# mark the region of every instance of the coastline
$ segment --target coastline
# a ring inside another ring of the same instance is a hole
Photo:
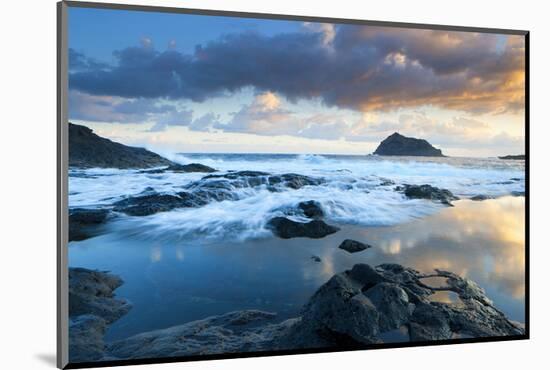
[[[524,235],[521,229],[524,209],[524,197],[505,197],[477,202],[466,200],[455,202],[455,207],[442,208],[438,213],[403,224],[387,227],[368,227],[341,225],[341,231],[318,240],[299,238],[286,240],[271,238],[235,243],[214,243],[199,245],[155,245],[129,242],[124,246],[105,243],[111,236],[102,236],[70,245],[71,265],[110,270],[122,276],[126,282],[116,293],[132,301],[134,308],[107,330],[106,340],[117,340],[145,331],[165,328],[237,310],[254,309],[278,313],[278,320],[294,317],[310,296],[333,275],[360,263],[376,264],[389,262],[398,263],[423,271],[442,268],[470,278],[484,288],[497,307],[514,321],[523,321],[523,261],[513,259],[522,255],[523,241],[514,237]],[[374,247],[360,253],[350,254],[337,248],[343,237],[366,241]],[[125,250],[124,258],[141,260],[140,264],[126,263],[115,259],[121,247]],[[438,294],[436,299],[450,303],[452,294]],[[90,254],[102,255],[102,260],[111,262],[103,265]],[[154,322],[139,328],[134,325],[147,319]],[[147,303],[155,303],[154,307],[160,311],[152,311]],[[320,258],[320,263],[310,259],[314,254]],[[177,274],[162,274],[163,269]],[[497,213],[501,218],[488,217]],[[144,297],[140,290],[149,292]]]

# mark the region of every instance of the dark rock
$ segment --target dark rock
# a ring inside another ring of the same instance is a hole
[[[380,178],[380,186],[388,186],[395,185],[395,182],[393,180],[384,178]]]
[[[409,321],[414,306],[409,303],[409,299],[407,293],[398,284],[385,282],[380,282],[363,292],[377,309],[379,317],[378,324],[380,332],[390,331],[398,328]]]
[[[167,172],[167,171],[179,173],[187,173],[196,172],[207,173],[216,172],[216,170],[208,166],[197,163],[193,163],[184,165],[174,163],[164,168],[146,169],[138,172],[148,174],[161,174]]]
[[[278,348],[313,348],[338,346],[342,348],[342,343],[352,347],[361,343],[377,343],[381,341],[382,334],[404,326],[408,328],[410,341],[451,339],[456,336],[494,337],[524,334],[526,330],[520,325],[507,319],[505,315],[496,309],[483,290],[474,282],[446,271],[436,270],[434,274],[423,274],[415,270],[395,264],[382,264],[375,269],[366,264],[358,264],[351,270],[334,276],[315,293],[304,307],[301,318],[288,327],[276,341]],[[452,291],[458,295],[460,302],[452,303],[433,302],[430,298],[437,291]],[[436,276],[447,278],[447,287],[431,287],[423,283],[421,279]]]
[[[269,176],[269,183],[272,185],[281,183],[285,186],[294,189],[299,189],[305,186],[318,185],[323,184],[324,180],[303,175],[290,173],[288,174]]]
[[[173,165],[171,161],[143,148],[132,147],[117,143],[94,134],[92,130],[84,126],[69,123],[69,166],[73,167],[88,168],[94,167],[107,168],[147,168]]]
[[[266,172],[256,171],[232,171],[234,172],[229,172],[226,174],[214,175],[210,175],[203,177],[203,179],[216,178],[237,179],[244,177],[265,177],[270,175],[270,174]]]
[[[124,283],[118,276],[107,273],[81,268],[69,268],[69,316],[76,316],[90,314],[103,318],[107,323],[111,323],[117,320],[124,315],[130,310],[131,306],[127,300],[114,298],[114,290]]]
[[[325,223],[324,221],[318,220],[313,220],[307,223],[304,223],[293,221],[285,217],[276,217],[268,221],[267,227],[272,230],[275,235],[281,238],[285,239],[297,237],[320,238],[339,231],[339,228]]]
[[[329,281],[319,288],[302,310],[301,322],[305,324],[293,328],[295,332],[287,334],[291,337],[301,337],[302,345],[307,347],[309,342],[317,342],[317,339],[310,339],[318,333],[324,333],[328,336],[334,335],[334,339],[341,337],[347,337],[349,343],[366,344],[378,342],[379,328],[378,324],[379,316],[377,309],[372,303],[360,290],[360,286],[343,274],[339,274],[332,277]],[[292,343],[297,340],[293,338]]]
[[[109,213],[109,210],[103,209],[92,209],[77,208],[69,210],[69,241],[79,241],[87,239],[96,235],[99,233],[99,226],[105,222]]]
[[[513,196],[519,197],[520,196],[525,196],[525,191],[512,191],[510,194]]]
[[[118,277],[108,273],[79,268],[69,268],[69,354],[71,362],[84,362],[101,360],[104,356],[105,346],[103,337],[109,325],[123,316],[131,309],[131,305],[127,300],[115,298],[114,291],[124,282]]]
[[[216,178],[222,178],[232,180],[232,184],[237,187],[254,187],[262,185],[282,186],[294,189],[298,189],[310,185],[319,185],[323,183],[323,179],[296,174],[291,173],[279,175],[272,175],[268,173],[259,171],[237,171],[224,174],[219,174],[205,176],[202,180],[206,180]]]
[[[166,168],[166,171],[181,172],[199,172],[208,173],[215,172],[216,170],[208,166],[197,163],[192,163],[183,165],[175,163]]]
[[[188,193],[182,192],[177,195],[165,194],[160,194],[156,193],[131,197],[118,201],[114,203],[114,211],[121,212],[133,216],[145,216],[161,212],[166,212],[178,208],[195,207],[206,204],[199,198]]]
[[[273,325],[269,323],[277,316],[273,313],[255,310],[246,310],[233,312],[217,316],[212,316],[202,320],[194,321],[179,326],[143,333],[109,344],[107,350],[109,355],[121,359],[129,359],[150,358],[228,353],[239,353],[263,350],[274,347],[274,341],[293,321],[284,322],[281,324]]]
[[[374,154],[378,155],[393,156],[426,156],[443,157],[441,150],[435,148],[424,139],[411,138],[403,136],[396,132],[385,139],[380,143]]]
[[[298,207],[303,213],[306,217],[316,219],[320,219],[324,217],[324,213],[322,208],[319,202],[311,200],[310,201],[300,202],[298,205]]]
[[[523,154],[521,155],[511,155],[501,156],[497,157],[500,159],[507,160],[525,160],[525,155]]]
[[[405,196],[412,199],[426,199],[435,201],[439,201],[440,203],[452,206],[451,200],[452,201],[460,199],[446,189],[441,189],[427,184],[421,185],[410,185],[406,184],[401,187],[397,187],[396,190],[404,192]]]
[[[359,242],[354,240],[348,239],[346,239],[340,244],[338,248],[346,251],[350,253],[354,253],[359,252],[371,247],[370,245]]]
[[[480,195],[476,195],[470,198],[471,200],[476,201],[480,201],[487,200],[495,198],[489,195],[485,195],[481,194]]]
[[[311,258],[312,260],[316,262],[320,262],[322,261],[320,257],[316,255],[312,255]]]
[[[525,334],[525,329],[519,324],[508,320],[493,304],[477,284],[450,272],[438,270],[431,274],[424,274],[397,264],[383,264],[374,268],[365,264],[357,264],[350,270],[335,275],[319,288],[304,306],[299,317],[274,324],[275,314],[256,310],[245,310],[214,316],[165,329],[142,333],[107,345],[104,356],[126,359],[183,356],[224,353],[237,353],[257,351],[292,350],[308,348],[363,348],[364,344],[381,343],[385,333],[405,327],[411,341],[427,341],[451,339],[458,336],[495,337]],[[437,291],[448,291],[457,293],[460,302],[446,303],[432,301],[430,297]],[[422,278],[441,277],[446,278],[446,287],[431,287],[423,283]],[[98,341],[92,341],[92,345],[84,348],[96,357],[101,355],[101,348],[94,345]],[[101,333],[101,321],[88,325]],[[92,331],[92,337],[98,336]]]
[[[107,324],[105,320],[95,315],[81,315],[69,319],[69,350],[70,362],[74,363],[83,362],[96,361],[100,360],[104,357],[105,345],[103,337],[107,329]]]
[[[378,283],[387,282],[388,280],[378,272],[377,273],[376,269],[367,264],[360,263],[353,266],[352,269],[347,272],[350,278],[359,283],[365,288],[369,289],[370,288]]]

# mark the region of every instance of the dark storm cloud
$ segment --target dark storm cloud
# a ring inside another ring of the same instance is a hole
[[[99,70],[104,69],[110,67],[106,64],[98,61],[92,58],[90,58],[79,52],[69,47],[68,53],[69,67],[69,71],[73,72],[82,71]]]
[[[203,45],[198,45],[193,54],[187,55],[174,50],[158,51],[151,47],[131,47],[114,53],[118,63],[110,68],[81,68],[70,74],[70,88],[94,95],[105,95],[129,98],[152,98],[189,99],[199,102],[211,97],[233,92],[250,86],[260,91],[273,91],[291,100],[318,98],[327,105],[349,108],[362,111],[375,110],[387,110],[427,104],[448,108],[476,112],[516,110],[523,108],[524,66],[524,47],[522,38],[515,36],[507,37],[485,34],[382,28],[363,26],[339,26],[327,37],[327,29],[314,31],[282,34],[270,37],[251,32],[229,35]]]

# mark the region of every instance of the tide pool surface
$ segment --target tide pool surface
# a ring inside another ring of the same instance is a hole
[[[390,262],[395,262],[427,272],[435,268],[445,269],[474,280],[485,289],[497,307],[513,320],[524,322],[524,230],[525,198],[508,196],[480,202],[465,200],[455,202],[455,207],[443,207],[421,199],[411,203],[395,193],[399,205],[413,210],[409,218],[391,220],[375,225],[354,221],[362,216],[341,218],[322,202],[328,219],[342,228],[338,233],[316,240],[300,238],[285,240],[275,238],[267,232],[239,238],[229,230],[222,230],[213,238],[192,237],[184,232],[177,232],[177,218],[168,219],[175,229],[163,228],[166,238],[156,238],[140,228],[146,225],[128,218],[112,224],[107,234],[79,242],[71,242],[69,248],[69,265],[110,271],[122,277],[126,283],[116,291],[117,295],[129,299],[134,306],[130,313],[112,325],[107,334],[106,340],[121,339],[140,332],[164,328],[235,310],[253,308],[279,313],[277,321],[298,315],[301,307],[316,290],[334,274],[361,262],[373,265]],[[502,168],[488,165],[484,167],[430,162],[411,162],[415,165],[449,166],[465,173],[453,181],[437,177],[433,173],[419,172],[408,177],[386,176],[397,183],[412,182],[412,178],[438,186],[445,181],[456,194],[464,195],[467,188],[476,188],[468,194],[477,194],[482,189],[493,194],[525,190],[521,164],[504,164]],[[353,255],[337,248],[346,237],[372,244],[373,248]],[[349,202],[375,214],[384,205],[377,202],[362,204],[366,199],[353,197]],[[181,211],[174,211],[145,218],[151,220]],[[436,299],[453,300],[453,295],[439,294]],[[299,200],[319,199],[303,193]],[[122,183],[116,190],[123,194],[126,184]],[[190,218],[202,208],[188,210]],[[417,208],[429,207],[429,212],[417,212]],[[321,257],[321,262],[314,262],[312,255]],[[470,170],[477,171],[478,179],[473,173],[466,177]],[[378,191],[375,184],[368,194]],[[263,167],[263,171],[279,171]],[[210,213],[212,219],[216,220],[216,213]],[[71,179],[71,187],[75,189],[75,182]],[[240,217],[246,222],[247,214]],[[488,170],[490,175],[480,176]],[[235,232],[244,232],[238,227]],[[193,176],[202,174],[183,174]]]

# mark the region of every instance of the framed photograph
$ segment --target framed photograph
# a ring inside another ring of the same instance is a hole
[[[64,1],[58,4],[58,367],[74,368],[511,340],[529,339],[529,35],[527,31],[112,4]]]

